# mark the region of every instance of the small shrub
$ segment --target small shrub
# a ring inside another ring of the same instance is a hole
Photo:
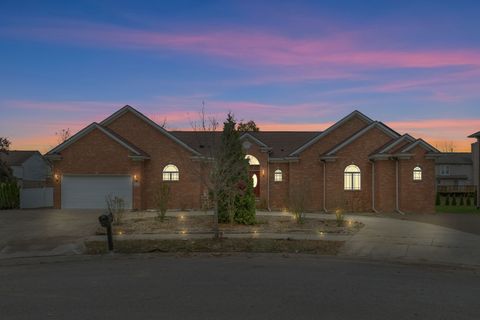
[[[435,205],[439,206],[440,204],[441,206],[441,200],[440,193],[437,193],[436,196]]]
[[[157,219],[163,222],[165,218],[167,210],[168,210],[168,205],[170,197],[170,187],[168,184],[162,183],[156,192],[154,202],[155,200],[155,205],[157,213]]]
[[[304,190],[300,190],[300,188],[295,188],[292,192],[290,196],[289,203],[289,211],[293,214],[295,221],[299,224],[303,224],[305,221],[306,216],[305,207],[305,194]]]
[[[468,196],[466,201],[466,205],[470,207],[471,205],[472,207],[472,198],[469,196]]]
[[[453,206],[457,206],[457,201],[456,196],[453,196],[452,199],[451,205]]]
[[[344,225],[344,213],[342,209],[337,209],[336,211],[335,209],[336,222],[338,227],[340,227]]]
[[[122,224],[123,219],[123,215],[125,211],[125,202],[123,198],[115,196],[109,195],[107,195],[106,198],[107,210],[110,215],[112,215],[113,219],[113,224],[119,225]]]
[[[461,196],[460,201],[460,206],[465,206],[465,200],[463,196]]]
[[[20,202],[20,189],[15,181],[11,181],[0,183],[0,209],[12,209],[19,208]]]
[[[445,206],[450,206],[450,197],[447,195],[445,199]]]

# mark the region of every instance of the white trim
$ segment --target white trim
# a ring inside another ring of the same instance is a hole
[[[401,151],[400,153],[404,153],[409,151],[419,145],[432,152],[436,153],[440,153],[437,149],[432,146],[421,139],[417,139],[413,144],[411,144]]]
[[[244,133],[240,136],[240,140],[244,139],[245,138],[249,138],[253,140],[256,143],[261,146],[265,148],[270,148],[270,147],[258,139],[253,136],[249,133]]]
[[[134,108],[126,104],[125,106],[110,116],[103,120],[100,124],[106,126],[122,115],[129,111],[132,112],[136,116],[144,121],[179,144],[193,153],[197,155],[201,155],[201,153],[195,150],[166,130]]]
[[[368,124],[372,124],[373,120],[357,110],[356,110],[351,113],[337,122],[302,146],[297,149],[290,154],[290,156],[293,156],[300,152],[301,152],[334,130],[349,120],[356,116],[363,120],[364,121]]]
[[[338,151],[345,147],[359,138],[372,129],[376,127],[383,131],[386,134],[392,137],[393,138],[398,138],[398,135],[395,133],[390,129],[380,122],[375,121],[369,125],[358,132],[340,144],[326,154],[326,156],[332,156]]]
[[[57,153],[69,146],[95,129],[99,130],[118,143],[132,152],[137,156],[147,158],[149,158],[141,154],[141,152],[123,141],[97,123],[94,122],[89,125],[50,151],[45,155],[48,157],[53,157],[51,158],[57,157],[56,153]]]
[[[406,139],[407,139],[411,142],[415,141],[415,138],[408,134],[405,134],[403,135],[395,141],[385,147],[385,148],[378,152],[378,154],[380,154],[384,153],[389,150],[390,150]]]

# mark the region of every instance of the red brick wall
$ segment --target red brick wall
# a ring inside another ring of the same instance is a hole
[[[320,155],[324,154],[335,146],[363,128],[367,126],[366,122],[357,117],[354,117],[339,127],[334,130],[301,153],[299,163],[290,163],[289,174],[290,172],[289,186],[290,190],[297,188],[301,188],[305,191],[307,198],[307,208],[311,211],[318,211],[323,210],[323,165],[320,161]],[[337,179],[338,176],[328,176],[328,168],[332,163],[327,163],[327,179]],[[328,189],[329,184],[327,180],[327,199],[331,199],[331,193],[332,189]],[[343,184],[343,168],[340,178]]]
[[[396,175],[395,160],[379,160],[375,162],[375,207],[377,211],[382,212],[394,212],[396,208]]]
[[[425,159],[425,155],[426,151],[421,147],[417,147],[411,151],[414,155],[410,160],[399,160],[399,178],[400,210],[404,212],[423,213],[435,213],[435,160]],[[413,181],[413,170],[415,166],[420,166],[422,169],[422,181]]]
[[[167,182],[171,187],[169,207],[177,209],[200,208],[200,199],[203,188],[202,179],[200,179],[201,169],[198,163],[191,160],[192,153],[182,146],[142,120],[128,111],[108,125],[108,127],[150,155],[151,159],[144,162],[142,182],[142,193],[143,197],[142,206],[145,209],[153,208],[155,194],[160,186],[163,182],[162,176],[164,167],[169,164],[173,164],[178,167],[180,179],[177,181]]]
[[[337,154],[338,157],[336,161],[327,163],[327,209],[332,210],[336,208],[343,208],[348,211],[372,211],[372,166],[368,156],[392,138],[379,129],[373,128],[352,143],[340,150]],[[344,170],[349,164],[354,164],[360,168],[361,172],[361,190],[353,191],[344,190]]]
[[[289,190],[288,188],[289,184],[289,163],[270,163],[270,208],[274,210],[282,210],[288,208]],[[274,182],[274,172],[278,169],[282,171],[283,179],[281,182]]]
[[[135,165],[129,157],[129,151],[97,129],[95,129],[62,151],[61,154],[63,159],[59,161],[54,161],[53,168],[53,174],[61,176],[64,174],[126,174],[131,175],[135,174]],[[54,186],[54,208],[61,208],[61,178]],[[139,203],[134,201],[134,207],[140,207]],[[133,197],[138,201],[138,198]]]

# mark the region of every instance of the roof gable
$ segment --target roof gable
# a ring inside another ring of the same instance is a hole
[[[197,155],[201,155],[199,152],[172,134],[152,120],[134,108],[126,104],[125,106],[105,119],[99,123],[103,126],[107,126],[125,113],[130,112],[163,134],[177,143],[191,152]]]
[[[47,153],[46,157],[54,156],[86,135],[95,129],[97,129],[133,153],[133,155],[137,157],[148,158],[148,154],[147,154],[137,147],[133,145],[112,131],[106,128],[95,122],[94,122],[77,133]]]
[[[422,139],[417,139],[416,141],[407,146],[402,150],[401,149],[400,153],[406,153],[418,146],[419,146],[430,152],[435,153],[440,153],[440,151],[433,147],[433,146],[426,142]]]
[[[382,123],[380,122],[375,121],[371,123],[371,124],[364,128],[359,131],[338,145],[328,152],[325,154],[328,156],[333,156],[339,151],[350,144],[355,141],[366,133],[374,128],[378,128],[379,129],[387,135],[392,138],[398,138],[399,136],[400,135]]]
[[[306,143],[295,150],[290,154],[290,156],[294,156],[303,151],[324,137],[350,120],[355,117],[357,117],[365,122],[369,125],[374,121],[356,109],[355,111],[354,111],[337,122],[324,131],[319,134],[315,137]]]

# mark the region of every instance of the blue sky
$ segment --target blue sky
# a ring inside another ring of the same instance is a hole
[[[46,150],[56,144],[54,132],[69,127],[75,132],[91,122],[100,120],[127,103],[157,120],[165,118],[170,129],[188,129],[204,102],[208,112],[220,119],[230,110],[240,119],[253,119],[265,130],[321,130],[355,108],[401,132],[409,132],[437,144],[452,140],[462,150],[468,148],[467,134],[480,130],[480,18],[480,4],[472,1],[274,1],[158,1],[3,1],[0,5],[0,134],[13,140],[13,148]]]

